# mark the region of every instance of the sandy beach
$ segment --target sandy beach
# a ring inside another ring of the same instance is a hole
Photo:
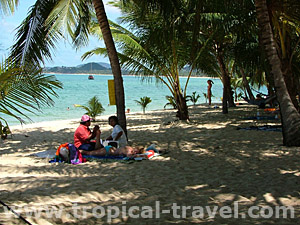
[[[244,119],[252,116],[269,114],[253,106],[241,105],[229,110],[229,115],[223,115],[220,108],[215,109],[204,104],[189,107],[191,122],[183,122],[175,121],[175,110],[160,110],[143,113],[127,113],[127,123],[129,144],[147,146],[153,143],[165,153],[150,160],[136,161],[93,160],[82,164],[74,165],[62,163],[49,163],[49,159],[36,157],[32,154],[45,151],[55,152],[59,145],[66,142],[73,142],[73,134],[80,120],[70,120],[46,122],[12,127],[13,136],[0,142],[0,201],[12,208],[32,224],[189,224],[300,224],[300,172],[299,168],[300,152],[296,147],[289,148],[282,146],[282,133],[275,131],[245,130],[240,128],[265,125],[279,125],[279,120],[262,120]],[[21,219],[14,217],[13,213],[0,204],[0,224],[25,224]],[[107,122],[107,116],[101,116],[92,125],[99,124],[103,138],[108,137],[112,129]],[[293,209],[292,216],[289,210],[285,219],[283,215],[275,216],[276,208],[285,206]],[[59,215],[49,215],[49,209],[62,213]],[[39,216],[30,216],[27,212],[39,212]],[[216,209],[215,215],[209,214],[212,209]],[[250,212],[251,207],[258,207]]]

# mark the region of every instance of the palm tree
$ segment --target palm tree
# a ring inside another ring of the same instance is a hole
[[[260,29],[261,35],[261,40],[266,52],[271,67],[271,71],[274,77],[274,81],[276,89],[277,98],[279,102],[283,129],[282,128],[283,136],[283,144],[287,146],[300,146],[300,116],[295,107],[291,99],[286,86],[281,69],[281,63],[276,50],[275,43],[273,36],[267,4],[266,0],[255,0],[255,4],[256,8],[257,18]]]
[[[183,30],[179,32],[162,18],[159,12],[147,14],[150,17],[145,21],[136,21],[135,15],[139,13],[139,9],[132,6],[124,11],[133,14],[123,18],[131,19],[132,26],[136,26],[136,30],[135,34],[115,23],[110,23],[114,38],[119,46],[119,57],[122,67],[130,70],[135,74],[143,76],[154,75],[156,79],[160,81],[167,86],[176,101],[178,112],[179,120],[189,120],[188,110],[185,99],[188,83],[193,72],[196,66],[201,60],[206,47],[210,39],[201,39],[201,50],[195,55],[193,60],[191,60],[191,51],[195,49],[188,40],[190,33]],[[179,72],[186,64],[191,64],[190,69],[186,83],[182,85],[179,79]],[[102,48],[97,48],[84,54],[83,58],[89,57],[93,54],[100,54],[107,55],[106,49]],[[93,29],[95,35],[100,35],[97,29]],[[180,14],[183,18],[185,14]],[[187,39],[183,38],[184,35]]]
[[[33,5],[29,14],[19,27],[17,35],[17,41],[12,47],[11,58],[20,64],[28,62],[38,66],[44,63],[44,59],[51,59],[51,51],[55,47],[55,43],[60,39],[63,38],[63,32],[67,31],[72,38],[74,45],[78,47],[87,43],[89,31],[89,25],[91,17],[91,12],[95,10],[98,22],[98,26],[100,26],[108,53],[114,78],[115,86],[116,100],[117,114],[120,124],[126,133],[127,132],[126,125],[124,90],[120,67],[113,40],[111,36],[104,6],[102,0],[80,0],[76,1],[70,0],[39,0]]]
[[[96,12],[96,14],[101,30],[106,47],[112,70],[113,76],[114,76],[115,90],[116,100],[117,112],[117,116],[119,120],[119,122],[121,126],[127,135],[126,119],[125,112],[125,99],[123,81],[120,65],[117,53],[112,36],[109,24],[107,18],[104,6],[102,0],[93,0],[93,4]]]
[[[88,102],[88,104],[87,106],[75,104],[74,106],[76,107],[80,107],[86,110],[88,112],[84,113],[88,115],[93,119],[94,122],[97,116],[103,113],[105,110],[99,100],[97,96],[93,96]]]
[[[299,31],[300,21],[299,12],[300,2],[297,0],[272,0],[267,2],[267,5],[270,18],[272,18],[272,28],[279,58],[281,62],[282,71],[285,82],[290,96],[295,107],[299,110],[299,106],[296,97],[300,91],[299,76],[300,75],[298,67],[299,63]]]
[[[135,102],[139,104],[142,108],[143,109],[143,113],[145,114],[145,110],[149,103],[153,102],[152,101],[150,97],[144,96],[145,97],[141,97],[140,100],[135,100]]]

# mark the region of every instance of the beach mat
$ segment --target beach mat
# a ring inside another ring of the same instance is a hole
[[[273,131],[282,132],[282,126],[280,125],[265,125],[261,126],[252,126],[243,128],[241,127],[237,127],[237,130],[251,130],[266,131]]]

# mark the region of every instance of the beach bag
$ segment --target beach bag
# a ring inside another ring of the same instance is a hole
[[[85,160],[82,156],[82,155],[79,151],[73,144],[69,143],[64,143],[59,146],[56,152],[56,156],[55,159],[59,162],[65,162],[73,164],[77,164],[85,162]]]

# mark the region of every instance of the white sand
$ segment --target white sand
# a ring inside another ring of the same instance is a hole
[[[154,214],[152,219],[133,218],[127,214],[113,219],[110,223],[149,224],[189,224],[203,222],[217,224],[261,224],[266,223],[299,224],[300,199],[299,194],[300,181],[299,162],[300,156],[298,148],[282,147],[282,133],[276,132],[237,130],[237,126],[244,127],[256,125],[274,124],[274,121],[263,121],[243,120],[244,117],[256,115],[257,108],[241,106],[231,110],[228,115],[223,115],[220,108],[216,110],[203,105],[190,108],[191,123],[174,122],[175,111],[171,110],[155,111],[138,114],[127,114],[128,137],[131,145],[149,145],[154,142],[160,150],[164,150],[168,153],[150,160],[129,163],[118,161],[109,162],[93,161],[77,165],[57,163],[48,163],[48,159],[35,157],[31,154],[47,150],[55,152],[60,144],[73,141],[73,134],[80,121],[55,121],[12,127],[13,137],[0,143],[0,200],[12,207],[25,207],[36,210],[54,207],[63,209],[62,215],[57,218],[49,216],[44,210],[39,217],[27,216],[23,208],[16,210],[32,224],[106,224],[109,219],[107,215],[97,219],[92,209],[102,207],[106,209],[111,206],[123,208],[150,206],[154,211],[158,200],[161,210],[168,210],[175,203],[179,206],[219,206],[230,206],[233,210],[234,202],[239,202],[239,213],[246,213],[249,206],[264,206],[288,205],[295,207],[296,219],[231,218],[223,219],[218,211],[215,218],[209,218],[206,213],[203,218],[193,218],[189,209],[185,219],[181,214],[183,210],[178,210],[179,218],[171,212]],[[0,224],[22,224],[20,219],[15,218],[0,205]],[[111,129],[107,123],[107,117],[100,117],[98,123],[101,127],[103,138],[109,136]],[[90,207],[84,217],[82,208],[78,211],[81,218],[75,215],[74,206]],[[133,211],[137,214],[142,212]]]

